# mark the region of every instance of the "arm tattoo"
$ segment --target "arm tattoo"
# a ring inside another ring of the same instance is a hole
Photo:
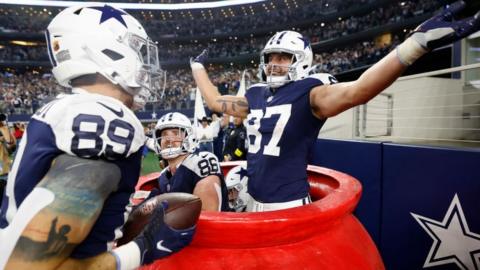
[[[119,168],[114,164],[100,160],[92,160],[69,156],[64,154],[57,157],[48,172],[37,187],[43,187],[55,193],[55,199],[43,212],[49,213],[34,217],[42,220],[47,219],[49,227],[29,226],[25,229],[29,234],[23,234],[19,239],[13,252],[14,257],[27,261],[42,261],[52,259],[68,257],[78,244],[78,240],[87,236],[88,231],[81,230],[81,227],[92,226],[103,207],[104,202],[110,194],[116,190],[121,176]],[[82,235],[74,235],[80,231]],[[30,234],[38,236],[32,238]]]
[[[248,103],[242,100],[232,100],[221,98],[216,101],[222,104],[222,112],[225,113],[227,112],[228,107],[228,103],[232,104],[231,105],[231,109],[233,112],[237,112],[237,108],[236,106],[240,107],[240,109],[248,109]]]
[[[223,101],[217,100],[222,103],[222,113],[226,113],[227,109],[227,105],[226,101]]]
[[[68,242],[68,234],[72,228],[68,224],[57,226],[58,216],[51,221],[51,225],[48,234],[48,238],[44,241],[37,241],[28,237],[22,236],[19,238],[15,251],[17,256],[18,256],[26,261],[39,261],[58,256],[67,252],[68,254],[72,252],[75,246],[74,244]]]
[[[242,100],[239,100],[236,102],[238,106],[248,108],[248,103]]]

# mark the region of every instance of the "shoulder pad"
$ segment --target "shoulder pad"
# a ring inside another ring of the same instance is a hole
[[[50,102],[40,109],[33,117],[34,118],[47,124],[51,127],[55,137],[57,147],[61,150],[72,155],[76,155],[72,149],[88,149],[92,148],[93,157],[98,152],[100,156],[107,150],[114,153],[123,153],[125,148],[129,148],[126,156],[136,152],[145,144],[145,138],[143,127],[138,119],[131,110],[127,108],[124,104],[112,98],[95,94],[72,94],[65,95]],[[88,154],[84,157],[92,156]]]
[[[333,84],[338,83],[338,80],[332,75],[328,73],[315,73],[317,74],[312,74],[305,78],[311,78],[319,80],[324,84]]]
[[[202,178],[214,174],[221,174],[221,171],[218,159],[213,153],[203,151],[203,152],[191,154],[186,158],[182,164],[190,170]]]
[[[267,84],[263,83],[257,83],[255,84],[250,86],[248,89],[249,90],[253,88],[264,87],[268,86]]]
[[[218,160],[218,159],[213,153],[206,151],[202,151],[198,153],[198,156],[202,158],[202,159],[206,159],[213,158]]]

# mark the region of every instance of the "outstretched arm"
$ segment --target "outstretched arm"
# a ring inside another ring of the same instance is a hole
[[[334,116],[350,108],[367,102],[393,83],[405,70],[409,66],[426,53],[434,49],[451,43],[461,39],[476,31],[480,28],[480,12],[474,16],[458,21],[454,21],[454,16],[465,7],[464,1],[458,1],[448,7],[440,14],[426,21],[416,28],[412,35],[396,48],[381,60],[371,67],[359,77],[356,81],[316,87],[310,92],[310,101],[313,113],[319,118],[325,118]]]
[[[334,116],[353,107],[367,102],[394,82],[404,71],[407,67],[399,61],[395,51],[394,50],[362,74],[356,81],[329,85],[325,85],[314,88],[310,93],[310,103],[312,108],[312,112],[319,118],[326,118]]]
[[[246,117],[248,113],[248,103],[245,97],[240,97],[228,95],[223,96],[218,92],[218,88],[214,85],[209,78],[205,68],[203,64],[207,57],[208,51],[204,50],[200,55],[193,59],[191,59],[191,66],[194,79],[203,96],[208,106],[212,111],[224,113],[235,116]]]

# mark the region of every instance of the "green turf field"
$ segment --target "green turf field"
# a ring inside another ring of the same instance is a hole
[[[144,159],[142,163],[141,171],[141,175],[149,174],[150,173],[154,172],[158,172],[161,170],[159,166],[159,162],[158,158],[153,152],[149,151],[147,155]],[[10,156],[13,162],[13,155]]]
[[[156,172],[160,171],[159,162],[158,158],[157,157],[154,153],[149,151],[147,155],[144,159],[142,163],[141,175],[150,174],[148,173]]]

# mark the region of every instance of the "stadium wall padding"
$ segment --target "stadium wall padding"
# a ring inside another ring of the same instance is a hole
[[[312,164],[323,166],[342,171],[356,177],[363,184],[363,194],[355,214],[364,225],[376,243],[382,255],[386,269],[421,269],[428,266],[436,269],[479,269],[480,231],[480,149],[460,149],[352,141],[345,141],[318,139],[312,158]]]
[[[380,216],[381,194],[381,143],[373,142],[366,142],[319,139],[315,146],[311,164],[329,168],[349,174],[359,180],[362,184],[363,190],[361,200],[355,211],[356,215],[370,234],[375,243],[379,246],[380,242]]]

